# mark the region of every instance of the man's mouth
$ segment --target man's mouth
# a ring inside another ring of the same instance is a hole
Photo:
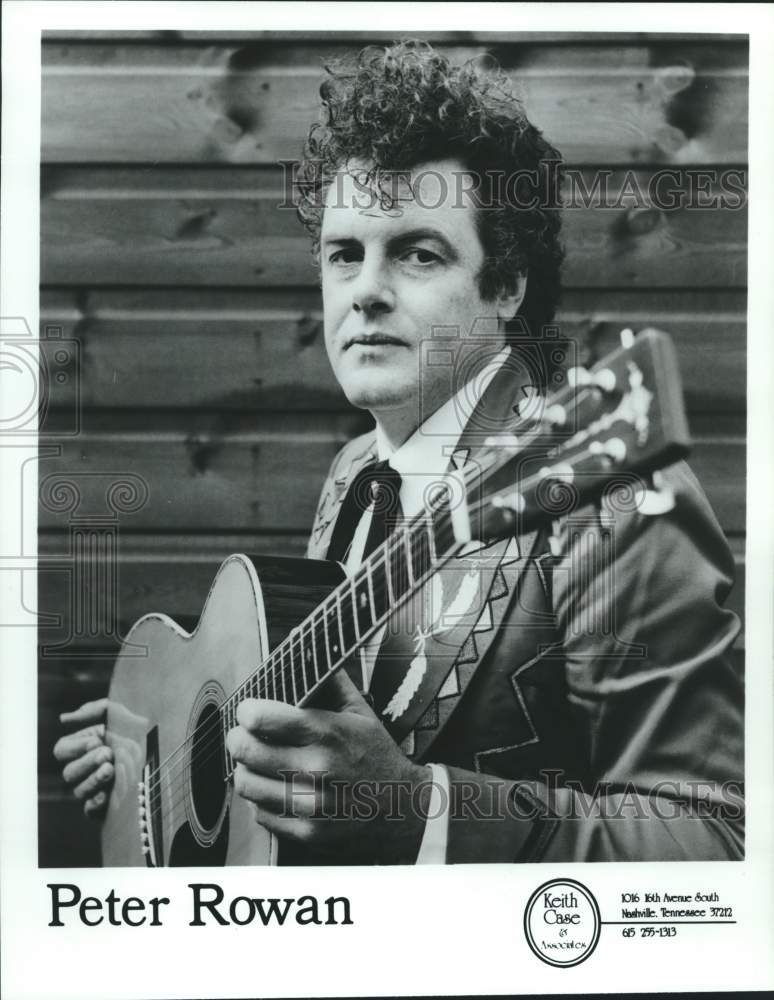
[[[344,349],[347,350],[354,345],[371,346],[406,346],[405,341],[393,336],[382,333],[370,333],[366,334],[359,334],[348,338],[345,342]]]

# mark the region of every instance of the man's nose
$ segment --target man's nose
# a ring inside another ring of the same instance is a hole
[[[370,262],[364,261],[353,288],[353,310],[357,313],[363,313],[367,316],[390,312],[395,307],[395,298],[387,270],[380,261],[375,260]]]

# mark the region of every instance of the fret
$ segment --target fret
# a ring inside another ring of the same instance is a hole
[[[331,667],[342,659],[344,654],[343,643],[340,637],[340,625],[338,609],[338,602],[326,606],[325,611],[325,632],[329,663]]]
[[[300,701],[297,690],[295,672],[295,667],[293,659],[293,650],[292,646],[293,640],[293,634],[291,633],[290,639],[287,650],[288,658],[288,666],[290,675],[293,697],[293,704],[298,705]]]
[[[303,663],[300,645],[299,629],[294,629],[290,637],[289,651],[291,674],[294,690],[295,704],[299,704],[304,697],[305,691],[303,684]]]
[[[270,689],[272,693],[272,698],[276,701],[281,700],[279,695],[277,681],[277,677],[274,665],[273,658],[270,658],[266,666],[267,673],[270,680]]]
[[[356,575],[353,582],[358,630],[360,636],[365,635],[373,626],[374,622],[371,605],[368,573],[361,569]]]
[[[320,623],[320,629],[322,636],[322,643],[325,655],[325,659],[327,663],[326,676],[332,672],[332,667],[334,662],[331,657],[330,648],[328,641],[328,634],[327,611],[323,605],[322,611],[322,615]]]
[[[422,518],[427,535],[427,539],[428,553],[430,561],[430,565],[434,566],[437,561],[436,538],[433,526],[433,517],[431,512],[427,511],[423,513]]]
[[[390,560],[391,605],[397,604],[410,591],[410,585],[409,571],[406,560],[405,532],[401,531],[394,547],[390,546],[391,555]]]
[[[314,645],[311,630],[307,625],[307,632],[303,631],[306,623],[302,623],[301,628],[301,636],[302,658],[303,674],[305,686],[305,693],[308,693],[315,685],[317,678],[315,670],[314,657]]]
[[[336,602],[336,613],[338,628],[338,632],[341,643],[341,654],[343,658],[349,650],[345,641],[342,622],[341,595],[339,589],[334,594]]]
[[[452,531],[451,522],[448,502],[445,501],[443,505],[437,510],[431,520],[433,533],[434,550],[436,557],[445,555],[454,542],[453,529]]]
[[[316,677],[318,681],[323,677],[327,675],[330,670],[330,663],[328,656],[326,643],[324,613],[318,618],[319,609],[315,611],[312,620],[313,648],[314,649]]]
[[[276,665],[280,683],[281,699],[284,703],[288,703],[283,656],[283,645],[280,645],[274,652],[272,656],[272,662],[277,661]]]
[[[415,525],[411,533],[411,541],[412,567],[415,580],[420,580],[425,577],[431,566],[429,547],[429,539],[425,517],[421,516],[420,522]]]
[[[370,564],[371,601],[374,614],[374,621],[380,621],[387,613],[390,607],[390,601],[387,566],[386,562],[388,545],[380,553],[380,558]]]
[[[377,622],[380,615],[377,615],[374,599],[373,563],[369,561],[364,565],[363,569],[367,579],[368,593],[370,607],[373,623]]]
[[[383,568],[386,590],[388,607],[392,608],[395,603],[395,597],[393,585],[392,574],[393,570],[392,566],[391,547],[390,540],[388,544],[383,547]]]
[[[345,653],[356,646],[359,638],[357,631],[354,597],[351,580],[349,581],[344,593],[345,604],[340,605],[340,618],[342,629],[342,634]]]
[[[408,584],[407,590],[409,590],[414,586],[415,578],[412,562],[411,539],[411,532],[410,529],[403,532],[403,548],[405,555],[405,565]]]

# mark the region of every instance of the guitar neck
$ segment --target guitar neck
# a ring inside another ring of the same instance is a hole
[[[246,698],[268,698],[299,706],[306,704],[317,689],[371,638],[397,608],[406,601],[459,550],[450,515],[442,509],[436,511],[424,510],[412,520],[398,527],[385,542],[366,559],[353,576],[347,578],[300,624],[276,647],[272,653],[221,706],[221,723],[225,733],[235,726],[237,705]],[[233,771],[233,765],[227,753],[227,779]]]

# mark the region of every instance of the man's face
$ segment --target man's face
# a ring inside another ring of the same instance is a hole
[[[487,353],[490,358],[504,320],[514,315],[521,296],[486,302],[480,298],[477,279],[485,257],[476,226],[476,209],[464,192],[469,187],[461,163],[446,160],[430,162],[414,169],[410,182],[393,177],[388,190],[401,198],[385,208],[376,191],[365,189],[356,166],[340,174],[328,192],[321,233],[321,266],[326,347],[335,374],[350,402],[387,422],[400,410],[405,424],[415,427],[449,396],[449,365],[421,367],[421,346],[438,326],[459,330],[457,335],[432,340],[456,366],[464,354],[476,349],[470,334],[487,334]]]

